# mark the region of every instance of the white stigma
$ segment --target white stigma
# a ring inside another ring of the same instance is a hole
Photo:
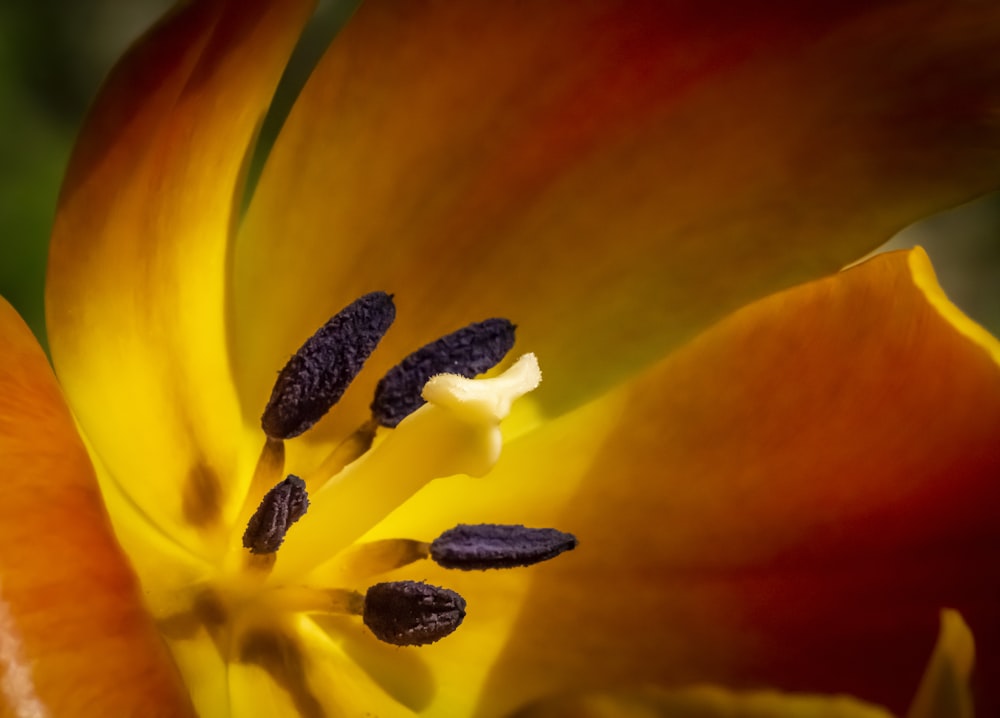
[[[489,379],[469,379],[453,374],[442,374],[432,377],[424,386],[422,396],[427,402],[448,410],[471,424],[496,425],[509,414],[513,402],[539,386],[542,376],[537,360],[532,352],[523,355],[510,367],[500,375]]]

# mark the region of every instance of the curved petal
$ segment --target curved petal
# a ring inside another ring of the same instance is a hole
[[[62,191],[51,246],[47,293],[49,334],[54,361],[70,401],[95,450],[129,495],[158,521],[210,525],[227,504],[242,424],[228,364],[226,309],[228,236],[239,204],[246,154],[292,47],[311,9],[311,0],[188,3],[159,24],[120,61],[103,88],[79,140]]]
[[[338,307],[373,288],[396,293],[400,317],[366,374],[325,425],[327,434],[348,432],[362,421],[379,371],[435,336],[489,316],[508,316],[518,324],[521,351],[535,351],[551,375],[538,395],[551,414],[583,401],[678,345],[722,314],[777,288],[834,271],[881,243],[903,224],[996,185],[999,11],[992,3],[882,2],[769,3],[766,9],[699,2],[553,2],[522,4],[430,0],[405,4],[366,1],[321,62],[288,120],[261,179],[237,248],[235,268],[237,375],[249,412],[265,402],[273,375],[291,351]]]
[[[944,610],[941,615],[941,632],[933,654],[925,672],[916,696],[906,718],[972,718],[974,714],[974,703],[970,684],[975,652],[974,639],[968,626],[955,610]]]
[[[169,718],[193,715],[187,693],[142,603],[140,588],[112,534],[88,457],[41,348],[11,306],[0,298],[0,464],[3,468],[2,500],[0,504],[0,713],[21,716],[118,716],[139,715]]]
[[[772,691],[733,692],[717,686],[706,685],[672,690],[650,688],[605,692],[592,692],[547,698],[516,712],[516,718],[827,718],[892,718],[886,710],[842,696],[783,694]],[[968,696],[972,654],[972,636],[960,615],[953,611],[943,611],[939,638],[909,718],[958,718],[972,715]]]
[[[971,342],[925,290],[934,280],[926,255],[918,250],[879,257],[843,273],[772,296],[733,314],[631,384],[514,442],[486,481],[452,479],[431,484],[369,536],[428,539],[457,522],[521,522],[573,531],[581,541],[576,551],[518,574],[447,574],[428,567],[425,578],[456,589],[469,600],[469,616],[456,635],[430,648],[450,689],[442,699],[462,700],[477,679],[468,655],[499,656],[479,699],[479,713],[493,716],[557,689],[598,689],[644,681],[672,685],[709,680],[738,688],[765,685],[792,691],[846,692],[902,713],[935,635],[935,617],[943,605],[960,609],[980,641],[981,676],[1000,674],[1000,619],[995,604],[1000,585],[995,563],[1000,492],[1000,382],[995,339]],[[491,623],[519,602],[523,606],[505,647],[490,637]],[[978,700],[983,716],[1000,711],[1000,695],[986,679]]]
[[[890,713],[878,707],[841,696],[791,695],[768,691],[736,693],[717,686],[699,686],[671,691],[652,689],[627,691],[612,693],[593,693],[545,700],[524,710],[516,712],[510,718],[893,718]]]

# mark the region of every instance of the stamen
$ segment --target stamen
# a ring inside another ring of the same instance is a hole
[[[376,584],[367,589],[362,620],[379,640],[398,646],[413,646],[433,643],[448,635],[458,628],[465,616],[466,602],[460,595],[451,590],[413,581],[401,581]]]
[[[503,318],[493,318],[477,323],[471,324],[424,346],[411,354],[390,370],[378,383],[371,407],[373,418],[383,426],[392,428],[426,402],[420,394],[424,386],[431,377],[440,374],[455,374],[470,379],[491,369],[503,359],[513,346],[515,339],[515,325]]]
[[[285,446],[283,441],[267,437],[256,465],[239,515],[241,523],[245,524],[255,507],[259,504],[263,497],[280,479],[284,475],[285,457]]]
[[[499,459],[502,442],[500,424],[516,399],[535,388],[542,378],[535,356],[527,353],[501,375],[490,379],[468,379],[451,375],[438,375],[428,382],[423,393],[429,403],[409,417],[370,450],[312,495],[311,518],[291,535],[282,550],[282,559],[274,568],[273,581],[287,581],[317,565],[322,556],[333,556],[357,540],[372,527],[432,479],[460,474],[483,477]],[[373,490],[371,476],[381,477],[378,490]]]
[[[337,554],[335,560],[324,566],[324,575],[339,584],[355,584],[366,582],[373,577],[395,570],[430,557],[429,543],[412,539],[383,539],[355,544]]]
[[[321,614],[330,615],[359,615],[363,614],[364,596],[354,590],[340,589],[321,589],[305,586],[294,585],[290,586],[281,586],[272,590],[265,596],[264,600],[269,608],[276,612]]]
[[[290,475],[269,491],[265,495],[256,511],[250,519],[243,535],[243,546],[253,554],[274,554],[281,545],[290,526],[305,514],[309,504],[305,483],[302,479],[294,475]]]
[[[272,439],[288,439],[299,435],[315,424],[341,397],[395,319],[395,308],[391,296],[383,292],[373,292],[360,297],[333,317],[300,347],[280,372],[261,420],[262,429]]]
[[[307,486],[314,490],[322,487],[326,481],[335,476],[349,464],[363,455],[372,446],[378,426],[374,420],[369,420],[361,426],[339,444],[335,448],[319,466],[306,477]]]
[[[501,569],[527,566],[551,559],[576,547],[577,539],[574,535],[549,528],[528,528],[521,525],[506,525],[492,524],[470,525],[461,524],[444,532],[430,544],[430,554],[432,559],[444,568],[467,570]]]

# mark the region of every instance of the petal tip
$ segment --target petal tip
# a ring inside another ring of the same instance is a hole
[[[947,296],[939,283],[931,261],[926,251],[919,245],[908,252],[907,261],[915,285],[924,295],[929,303],[955,330],[986,351],[996,363],[1000,366],[1000,342],[985,329],[962,312]]]
[[[973,668],[975,653],[974,639],[971,630],[957,610],[943,609],[940,614],[940,629],[936,644],[906,718],[973,718],[974,711],[970,680]]]

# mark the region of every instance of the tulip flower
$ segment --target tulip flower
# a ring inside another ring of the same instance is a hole
[[[312,7],[307,0],[200,1],[180,5],[120,59],[91,110],[67,172],[53,231],[47,287],[47,327],[55,373],[13,309],[0,305],[0,454],[7,478],[0,513],[0,690],[8,713],[25,716],[710,715],[960,718],[999,709],[1000,625],[995,557],[1000,493],[1000,344],[947,301],[922,250],[883,255],[841,271],[909,222],[997,187],[1000,12],[989,3],[873,2],[733,4],[645,2],[367,1],[334,40],[291,110],[243,214],[246,167],[262,117]]]

